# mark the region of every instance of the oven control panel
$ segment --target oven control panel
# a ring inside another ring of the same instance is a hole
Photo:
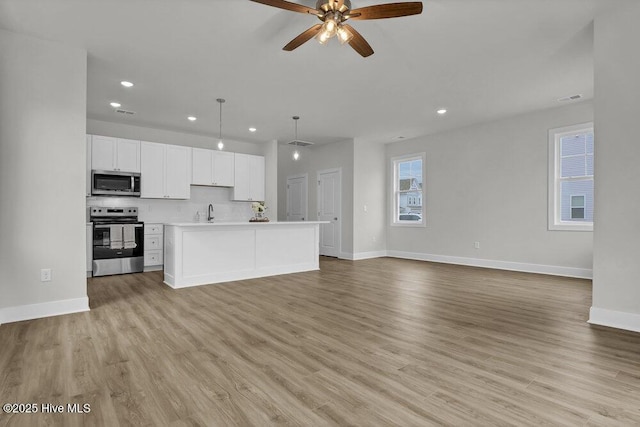
[[[90,207],[90,218],[107,217],[138,217],[138,207]]]

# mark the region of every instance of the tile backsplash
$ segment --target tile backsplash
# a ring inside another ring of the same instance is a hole
[[[202,212],[206,217],[208,205],[213,204],[215,222],[223,222],[236,221],[241,222],[248,221],[254,214],[251,208],[251,202],[241,202],[231,201],[232,193],[232,188],[191,186],[191,199],[185,200],[148,199],[126,197],[87,197],[87,206],[111,206],[116,207],[133,206],[138,207],[139,219],[144,222],[152,223],[195,222],[197,211]]]

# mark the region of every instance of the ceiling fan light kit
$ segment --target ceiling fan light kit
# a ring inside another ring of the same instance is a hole
[[[295,12],[316,15],[324,23],[314,25],[299,35],[284,46],[283,50],[291,51],[315,37],[318,42],[323,45],[336,36],[341,44],[347,43],[363,57],[367,57],[375,53],[368,42],[352,27],[344,22],[348,20],[364,20],[400,17],[421,14],[423,6],[421,2],[404,2],[383,4],[352,9],[350,0],[317,0],[316,9],[283,0],[249,0],[251,1]]]

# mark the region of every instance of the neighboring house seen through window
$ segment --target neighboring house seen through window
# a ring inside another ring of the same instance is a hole
[[[549,230],[568,230],[589,231],[593,230],[594,203],[594,132],[592,123],[585,124],[549,130]]]
[[[423,190],[423,182],[425,157],[423,153],[409,156],[396,158],[392,159],[393,163],[393,201],[392,224],[397,225],[424,225],[424,219]]]

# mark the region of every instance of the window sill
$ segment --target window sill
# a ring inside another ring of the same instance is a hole
[[[401,227],[418,228],[422,228],[426,227],[426,223],[422,222],[419,223],[407,221],[408,222],[394,222],[390,224],[393,227]]]
[[[553,224],[549,225],[548,230],[551,231],[582,231],[593,232],[593,223],[576,224],[574,223],[561,223],[559,224]]]

